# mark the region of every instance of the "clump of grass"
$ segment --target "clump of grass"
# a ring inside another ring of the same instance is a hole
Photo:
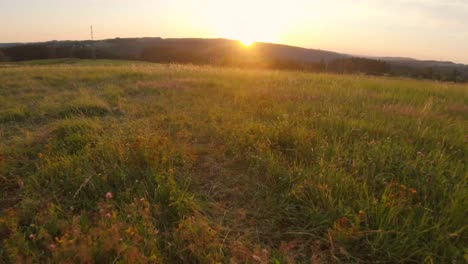
[[[109,108],[106,104],[101,101],[95,100],[75,100],[58,113],[61,117],[82,116],[101,116],[106,114],[109,112]]]
[[[13,122],[20,122],[24,120],[30,115],[26,108],[24,107],[19,106],[17,107],[13,107],[8,109],[2,110],[0,110],[0,123]]]
[[[72,101],[61,107],[58,114],[62,117],[85,116],[89,117],[96,116],[102,116],[110,112],[110,108],[106,102],[92,95],[87,92],[81,92]]]
[[[65,119],[55,124],[50,134],[49,143],[47,147],[54,152],[63,152],[71,154],[78,152],[87,146],[95,145],[102,130],[99,123],[96,120],[83,118],[76,119]]]
[[[210,222],[206,218],[199,214],[195,214],[194,216],[186,217],[179,222],[174,232],[175,242],[178,252],[176,254],[177,258],[173,260],[176,262],[191,262],[196,261],[202,263],[211,263],[220,262],[225,258],[222,245],[218,239],[218,230],[210,226]]]

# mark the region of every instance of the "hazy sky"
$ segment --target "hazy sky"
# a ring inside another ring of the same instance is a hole
[[[273,42],[361,55],[396,56],[416,57],[422,59],[451,60],[458,62],[468,63],[468,0],[291,0],[285,1],[263,0],[235,0],[231,1],[213,0],[36,0],[0,0],[0,42],[22,42],[89,38],[89,25],[93,23],[95,30],[95,38],[158,36],[165,37],[219,37],[246,40]]]

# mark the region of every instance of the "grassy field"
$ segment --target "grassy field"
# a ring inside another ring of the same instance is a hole
[[[468,259],[468,143],[468,85],[374,77],[231,69],[192,66],[78,61],[55,61],[5,65],[0,67],[0,263],[342,263],[465,263]]]

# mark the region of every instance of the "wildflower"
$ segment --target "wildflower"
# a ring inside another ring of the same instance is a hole
[[[131,236],[135,235],[135,231],[133,227],[129,227],[125,232],[127,234]]]
[[[337,222],[339,226],[344,226],[348,224],[349,222],[348,218],[346,217],[342,217],[338,219]]]
[[[374,197],[372,200],[372,203],[373,205],[377,205],[379,201],[380,200]]]
[[[414,195],[418,193],[417,192],[414,188],[410,188],[409,191],[410,193]]]
[[[109,218],[113,217],[112,216],[111,213],[106,213],[106,217]]]
[[[400,185],[400,187],[402,190],[406,190],[408,188],[404,185]]]
[[[262,258],[259,256],[254,254],[253,253],[252,258],[258,262],[262,262]]]
[[[30,239],[33,240],[36,238],[35,234],[31,233],[29,236]]]
[[[364,210],[360,210],[359,212],[359,216],[361,217],[365,217],[365,211]]]
[[[107,192],[106,194],[106,198],[108,199],[112,199],[113,197],[112,193],[111,192]]]
[[[44,155],[42,153],[38,153],[37,155],[39,159],[42,159]]]
[[[53,251],[54,250],[56,249],[56,244],[53,243],[48,246],[49,250]]]

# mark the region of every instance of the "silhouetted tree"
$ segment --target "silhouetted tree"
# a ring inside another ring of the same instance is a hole
[[[458,70],[454,69],[452,72],[451,70],[450,79],[448,80],[456,82],[460,81],[459,76],[460,78],[460,72]]]
[[[363,73],[376,75],[380,75],[390,73],[390,69],[391,69],[390,65],[386,62],[378,60],[367,59],[361,58],[347,58],[345,59],[339,59],[331,61],[328,65],[328,71],[340,73]]]
[[[327,70],[327,65],[324,59],[321,59],[318,66],[319,71],[323,71],[323,72]]]
[[[8,61],[8,58],[7,57],[1,49],[0,51],[0,62]]]
[[[428,67],[427,69],[426,67],[426,72],[425,74],[426,78],[433,79],[434,71],[432,67]]]

